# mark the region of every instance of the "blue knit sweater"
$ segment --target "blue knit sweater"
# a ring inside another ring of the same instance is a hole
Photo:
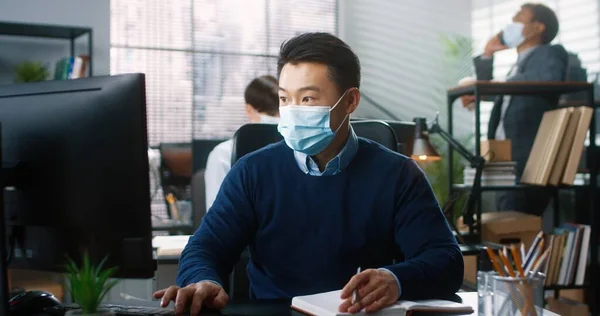
[[[203,280],[210,280],[221,283],[221,278],[228,275],[245,247],[249,246],[251,258],[248,268],[251,291],[256,298],[283,298],[341,289],[355,273],[358,266],[364,269],[385,267],[394,273],[402,287],[401,299],[428,298],[453,294],[459,289],[463,278],[463,258],[424,174],[411,159],[388,150],[377,144],[361,138],[356,156],[344,171],[333,176],[317,177],[305,174],[299,169],[292,151],[282,142],[267,147],[243,158],[235,164],[225,179],[212,207],[182,253],[177,280],[179,287]]]

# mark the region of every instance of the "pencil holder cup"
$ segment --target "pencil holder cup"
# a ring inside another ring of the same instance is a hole
[[[538,316],[543,315],[544,297],[544,284],[545,276],[539,272],[538,274],[525,278],[520,278],[502,277],[496,275],[492,277],[492,287],[493,291],[492,304],[493,315],[512,316],[520,315],[525,316]]]
[[[493,277],[499,275],[493,271],[478,271],[477,278],[478,305],[478,316],[492,316],[493,314],[492,306],[493,290],[492,285]]]

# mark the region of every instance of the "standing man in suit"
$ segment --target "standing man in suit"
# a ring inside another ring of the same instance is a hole
[[[525,3],[513,18],[512,23],[508,24],[500,33],[490,39],[486,45],[483,54],[474,59],[477,80],[493,80],[493,71],[494,53],[508,49],[516,49],[518,53],[517,63],[510,69],[506,82],[547,81],[564,81],[568,62],[568,54],[561,45],[549,45],[559,31],[559,22],[554,12],[543,4]],[[517,179],[521,177],[544,113],[546,111],[555,109],[559,98],[554,95],[509,96],[505,95],[495,97],[488,128],[488,139],[511,139],[513,160],[517,163]],[[507,192],[499,195],[498,210],[514,210],[539,215],[543,213],[549,201],[549,196],[542,190],[533,190],[526,192]],[[465,106],[473,102],[474,96],[467,96],[461,99]]]

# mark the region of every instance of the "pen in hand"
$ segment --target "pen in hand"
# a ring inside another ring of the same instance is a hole
[[[358,287],[354,289],[353,292],[352,304],[354,304],[360,299],[358,295]],[[356,274],[360,274],[361,270],[361,269],[360,265],[357,269],[357,270]]]

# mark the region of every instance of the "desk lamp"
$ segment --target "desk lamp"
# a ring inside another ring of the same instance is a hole
[[[463,214],[463,220],[469,227],[469,231],[473,232],[473,216],[475,209],[475,202],[481,187],[481,179],[482,171],[485,165],[485,159],[479,155],[474,155],[447,132],[440,127],[439,122],[439,112],[428,129],[426,119],[422,117],[418,117],[413,120],[416,124],[415,131],[415,138],[413,150],[411,158],[416,161],[439,161],[441,157],[429,141],[429,134],[438,134],[455,150],[470,163],[470,166],[476,170],[473,184],[468,198],[466,211]]]

